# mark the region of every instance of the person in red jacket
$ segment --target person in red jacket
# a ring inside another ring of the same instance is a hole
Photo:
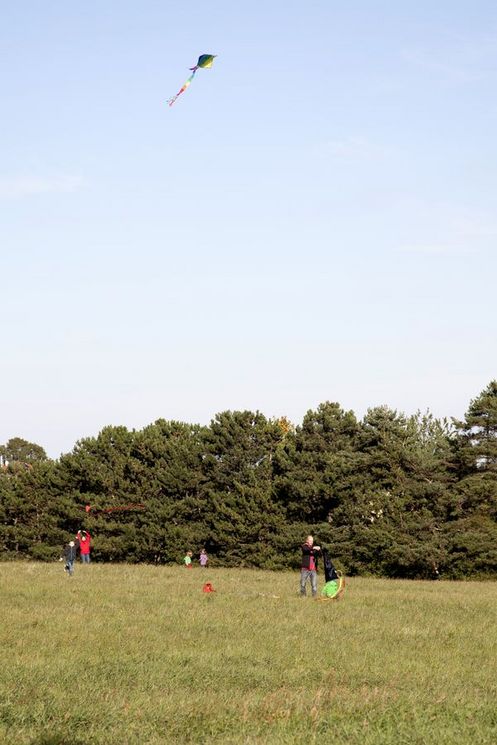
[[[91,537],[88,531],[84,530],[79,530],[76,537],[79,545],[80,555],[82,563],[90,563]]]

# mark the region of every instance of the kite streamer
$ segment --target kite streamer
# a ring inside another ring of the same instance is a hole
[[[101,514],[106,514],[118,511],[133,511],[138,510],[145,509],[145,505],[141,503],[134,503],[131,504],[100,509],[96,509],[90,505],[86,505],[84,509],[88,513],[92,512],[94,515]]]
[[[169,106],[172,106],[180,95],[189,87],[198,69],[204,69],[211,68],[216,55],[204,54],[199,57],[196,65],[189,69],[193,72],[185,82],[177,94],[168,100]]]

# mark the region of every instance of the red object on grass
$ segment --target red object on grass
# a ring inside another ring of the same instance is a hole
[[[215,591],[211,583],[209,582],[208,582],[204,584],[202,590],[204,593],[208,593],[215,592]]]

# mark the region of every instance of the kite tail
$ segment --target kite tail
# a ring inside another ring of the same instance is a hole
[[[181,88],[176,95],[169,99],[168,102],[169,106],[172,106],[180,95],[188,88],[192,81],[195,75],[199,65],[194,66],[196,67],[190,68],[192,70],[192,74],[190,76],[185,82]]]

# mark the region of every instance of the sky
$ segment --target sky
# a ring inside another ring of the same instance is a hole
[[[81,3],[4,0],[0,30],[0,309],[2,346],[0,356],[0,444],[17,435],[42,445],[52,458],[71,450],[78,439],[95,435],[108,424],[140,428],[160,418],[207,423],[221,410],[250,409],[300,422],[306,411],[332,400],[362,416],[370,406],[386,405],[408,414],[428,409],[439,417],[462,417],[470,402],[497,376],[496,309],[497,243],[497,4],[492,0],[390,0],[234,2],[91,0]],[[211,70],[199,70],[189,89],[169,108],[166,100],[178,91],[200,53],[218,54]]]

